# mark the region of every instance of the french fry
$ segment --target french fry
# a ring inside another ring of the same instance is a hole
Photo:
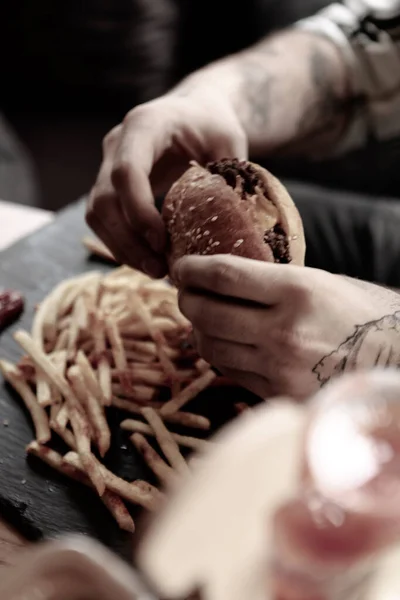
[[[91,253],[105,260],[115,263],[116,261],[114,257],[108,248],[101,241],[94,238],[88,237],[90,236],[86,236],[81,240],[86,249]]]
[[[144,459],[146,463],[163,485],[168,486],[174,482],[176,478],[176,473],[160,456],[140,433],[136,433],[130,437],[133,444]]]
[[[83,296],[78,296],[75,301],[73,308],[71,319],[69,326],[68,337],[68,343],[67,348],[69,357],[73,357],[77,349],[77,344],[79,336],[81,331],[87,328],[88,322],[88,317],[86,305]]]
[[[118,324],[121,329],[122,338],[132,338],[135,340],[145,339],[152,336],[150,335],[148,327],[145,322],[132,322],[132,317],[127,315],[125,319],[118,319]],[[168,336],[177,333],[177,326],[175,322],[167,318],[160,317],[152,319],[153,323],[156,330]]]
[[[150,281],[149,277],[141,272],[137,271],[126,265],[123,265],[108,273],[104,278],[104,282],[109,282],[117,279],[120,280],[124,278],[124,277],[130,280],[131,278],[136,279]]]
[[[134,385],[127,387],[123,386],[119,383],[112,383],[112,391],[113,395],[127,399],[131,399],[136,402],[142,403],[147,403],[151,401],[155,398],[156,394],[156,388],[143,385]]]
[[[96,397],[101,405],[106,405],[107,401],[104,395],[101,387],[97,379],[94,371],[84,352],[80,350],[77,355],[76,360],[77,364],[80,368],[86,384],[91,393]]]
[[[113,380],[123,378],[125,382],[127,380],[133,384],[140,383],[153,387],[162,386],[166,386],[169,381],[168,376],[162,371],[157,371],[155,367],[158,365],[151,365],[131,364],[127,370],[122,372],[117,369],[111,369],[111,375]],[[190,382],[197,374],[195,370],[191,369],[175,369],[175,374],[176,380],[183,383],[188,381]]]
[[[206,440],[189,436],[185,436],[174,433],[171,433],[172,438],[176,441],[178,445],[195,450],[203,451],[213,443]],[[121,422],[120,426],[123,430],[132,431],[136,433],[140,433],[153,436],[155,435],[154,429],[150,426],[140,421],[131,419],[127,419]]]
[[[29,385],[25,381],[23,375],[17,367],[8,361],[2,360],[0,362],[0,370],[5,378],[21,397],[32,418],[36,433],[36,438],[40,444],[45,444],[52,438],[47,415],[44,409],[39,404]]]
[[[60,408],[55,417],[54,420],[57,424],[57,425],[61,430],[65,430],[69,421],[69,413],[67,404],[63,404]]]
[[[126,500],[130,502],[144,507],[151,511],[156,510],[159,506],[163,496],[155,487],[145,482],[141,483],[137,481],[130,483],[118,477],[101,465],[101,469],[102,475],[106,483],[106,487]],[[64,461],[68,464],[80,469],[82,464],[79,455],[73,452],[69,452],[64,457]]]
[[[63,375],[65,371],[67,359],[67,355],[66,351],[62,350],[62,351],[53,352],[50,358],[56,369]],[[51,384],[49,385],[50,397],[50,401],[46,406],[61,404],[62,400],[61,395],[57,388]],[[40,404],[39,394],[37,388],[36,393]]]
[[[134,533],[135,529],[135,524],[126,506],[121,498],[116,494],[107,489],[102,496],[102,500],[104,504],[108,509],[121,529],[130,533]]]
[[[26,448],[27,454],[33,455],[40,459],[52,468],[60,473],[65,475],[81,483],[85,483],[89,481],[83,472],[79,469],[66,463],[61,455],[48,447],[40,445],[35,441],[32,441]]]
[[[68,330],[63,330],[58,336],[57,340],[54,346],[54,351],[58,351],[63,350],[67,348],[68,344],[69,335]]]
[[[132,385],[137,384],[143,384],[152,388],[159,386],[165,386],[167,381],[166,376],[164,372],[142,366],[139,367],[136,365],[128,369],[121,371],[117,369],[111,371],[112,381],[118,380],[121,381],[121,386],[123,380],[125,383],[125,389],[129,390],[129,386],[126,388],[126,382]]]
[[[209,419],[198,414],[179,411],[170,415],[163,417],[166,422],[175,424],[190,428],[203,430],[205,431],[209,430],[211,425]],[[141,415],[142,413],[143,404],[136,403],[131,401],[113,397],[112,401],[112,405],[127,412],[131,412],[132,414]],[[148,404],[159,413],[163,404],[159,402],[152,402]]]
[[[55,342],[57,334],[57,323],[58,309],[61,298],[72,285],[71,280],[67,280],[58,285],[40,304],[34,318],[32,330],[32,337],[42,351],[44,348],[45,341]]]
[[[23,390],[17,389],[25,402],[45,416],[47,429],[43,433],[32,414],[38,440],[28,450],[64,473],[95,489],[122,529],[133,532],[134,524],[124,501],[140,505],[151,511],[157,510],[164,496],[157,488],[143,481],[128,482],[114,475],[92,453],[92,443],[103,457],[111,444],[108,405],[138,417],[123,421],[121,428],[134,432],[130,439],[161,483],[167,487],[190,471],[179,447],[203,452],[211,443],[193,436],[169,432],[169,423],[206,432],[212,426],[205,416],[183,411],[182,407],[208,386],[223,384],[224,379],[216,376],[209,365],[199,357],[186,338],[192,326],[178,310],[178,290],[166,281],[154,281],[147,276],[124,265],[104,275],[97,272],[83,274],[62,282],[38,305],[31,336],[20,330],[14,337],[27,354],[16,367]],[[51,431],[58,435],[70,450],[64,457],[41,445],[50,439]],[[154,436],[160,448],[159,453],[152,448],[145,436]],[[160,402],[166,388],[171,388],[170,401]]]
[[[204,373],[210,369],[210,366],[204,359],[200,358],[195,362],[195,368],[200,374]]]
[[[80,404],[67,381],[57,370],[45,354],[35,343],[31,336],[26,332],[19,330],[14,335],[15,339],[25,351],[31,356],[37,367],[43,370],[65,399],[67,404],[72,427],[74,433],[79,454],[86,471],[96,488],[100,496],[103,494],[105,487],[104,481],[102,477],[98,462],[91,452],[90,445],[90,438],[88,424]]]
[[[122,372],[126,370],[128,365],[127,364],[124,347],[117,323],[109,316],[105,321],[106,334],[110,343],[115,365],[118,371]]]
[[[58,435],[71,450],[77,451],[77,447],[74,435],[72,431],[66,428],[62,429],[55,420],[52,424],[52,428],[54,432]]]
[[[152,429],[159,445],[162,451],[172,467],[181,474],[186,474],[188,471],[188,467],[184,458],[181,453],[178,445],[171,433],[166,427],[159,415],[150,407],[142,408],[142,413]]]
[[[93,487],[90,481],[87,477],[82,469],[67,463],[61,455],[47,447],[41,446],[36,442],[32,442],[26,449],[27,453],[35,456],[60,473],[78,482],[88,486]],[[102,500],[121,528],[129,532],[134,532],[135,528],[133,520],[120,497],[109,490],[106,490],[103,495]]]
[[[61,408],[61,403],[59,404],[53,404],[50,408],[50,425],[52,428],[52,424],[55,420]]]
[[[98,401],[86,387],[84,378],[79,367],[76,365],[68,369],[68,378],[72,386],[72,388],[76,396],[85,407],[91,425],[93,429],[97,446],[102,457],[104,457],[110,447],[111,435],[109,427],[105,416],[103,407],[101,407]]]
[[[52,404],[52,395],[49,381],[46,379],[44,374],[38,371],[37,375],[36,386],[36,394],[39,405],[44,408]]]
[[[157,327],[152,317],[151,313],[137,293],[135,297],[137,305],[136,312],[147,329],[148,333],[155,343],[158,358],[171,384],[173,395],[178,394],[180,387],[175,366],[165,351],[165,349],[168,345],[162,330]]]
[[[157,359],[157,355],[156,346],[153,341],[141,340],[136,340],[125,336],[124,341],[124,346],[126,350],[127,356],[129,352],[134,352],[140,355],[150,356],[153,360]],[[167,346],[164,351],[171,360],[177,360],[181,354],[178,349]]]
[[[160,411],[160,413],[163,417],[178,411],[186,404],[196,397],[199,393],[208,387],[216,377],[216,375],[211,369],[201,374],[197,379],[193,381],[176,396],[164,404]]]
[[[173,301],[169,300],[164,300],[159,307],[160,313],[169,317],[174,321],[175,321],[181,330],[190,330],[190,323],[179,310],[176,297],[174,295]]]
[[[91,314],[91,324],[93,328],[94,349],[98,359],[97,371],[98,375],[98,379],[106,404],[110,406],[112,393],[111,388],[111,370],[109,362],[106,355],[106,345],[104,323],[103,315],[93,312]]]
[[[125,353],[126,358],[128,363],[128,367],[133,363],[140,363],[145,365],[154,364],[155,357],[145,354],[141,354],[135,351],[131,350],[127,350]]]
[[[64,293],[59,305],[58,312],[60,319],[71,311],[77,297],[81,294],[87,295],[88,293],[94,297],[96,296],[96,291],[99,287],[102,275],[98,272],[95,271],[86,273],[69,280],[70,284],[69,288]]]

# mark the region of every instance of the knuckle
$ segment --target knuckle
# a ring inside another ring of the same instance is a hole
[[[132,164],[129,163],[129,161],[121,159],[116,162],[113,167],[111,174],[111,180],[116,189],[123,186],[128,182],[132,168]]]
[[[125,116],[123,120],[123,126],[127,127],[131,127],[133,123],[146,119],[148,115],[149,111],[149,106],[146,104],[140,104],[129,111]]]
[[[102,149],[104,154],[105,154],[109,151],[110,147],[114,146],[115,139],[116,140],[119,136],[120,131],[122,126],[118,125],[117,125],[106,134],[103,139],[102,144]]]

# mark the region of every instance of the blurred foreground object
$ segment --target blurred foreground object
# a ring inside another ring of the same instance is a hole
[[[124,563],[100,545],[83,537],[75,536],[44,544],[27,554],[18,566],[2,572],[0,583],[0,597],[4,600],[38,599],[43,600],[92,600],[154,600],[156,599],[145,591],[134,572]]]
[[[166,508],[139,550],[139,564],[161,594],[180,598],[196,589],[201,589],[203,600],[330,600],[387,600],[395,598],[400,586],[398,567],[400,531],[399,507],[400,477],[398,466],[400,446],[400,373],[388,370],[377,370],[342,378],[320,391],[309,407],[301,408],[281,399],[270,406],[256,409],[229,426],[217,437],[219,444],[210,449],[196,468],[193,481],[187,483]]]
[[[379,570],[379,563],[388,559],[387,553],[395,553],[400,540],[400,375],[394,370],[376,370],[368,373],[346,376],[320,392],[312,402],[303,449],[302,480],[298,496],[281,507],[275,515],[274,546],[276,554],[272,569],[275,582],[275,598],[282,600],[348,600],[361,597],[383,598],[381,592],[374,595],[368,590],[375,572]]]

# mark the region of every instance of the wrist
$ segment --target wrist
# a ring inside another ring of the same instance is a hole
[[[321,147],[329,147],[341,134],[347,123],[348,115],[346,101],[349,95],[347,65],[334,43],[320,35],[298,29],[285,31],[265,39],[253,47],[212,64],[189,76],[170,92],[176,95],[199,98],[215,99],[219,104],[224,103],[236,116],[248,138],[251,152],[259,155],[278,150],[308,152],[313,149],[319,152]]]
[[[223,104],[231,110],[235,111],[236,101],[239,92],[241,81],[235,67],[235,56],[215,62],[202,69],[191,74],[184,79],[171,90],[167,95],[183,98],[188,98],[192,101],[198,102],[203,101],[211,102],[215,101],[219,105]]]

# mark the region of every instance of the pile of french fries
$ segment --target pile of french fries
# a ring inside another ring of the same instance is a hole
[[[210,421],[204,416],[184,411],[184,406],[210,385],[218,385],[219,378],[206,362],[199,358],[187,342],[190,325],[178,310],[177,290],[164,281],[155,281],[127,267],[119,267],[106,274],[92,272],[61,282],[37,308],[31,333],[19,331],[13,335],[25,353],[17,365],[1,359],[0,368],[4,377],[16,390],[30,412],[35,431],[35,438],[27,448],[27,452],[39,458],[58,471],[94,489],[122,529],[133,532],[136,527],[126,503],[138,505],[152,511],[157,510],[169,486],[174,485],[190,472],[190,465],[181,453],[182,446],[200,452],[210,443],[204,439],[204,432],[210,428]],[[123,480],[105,467],[101,460],[110,448],[111,434],[106,412],[109,405],[131,413],[133,418],[122,421],[121,427],[131,433],[131,441],[156,476],[159,483],[157,487],[141,480],[130,482]],[[175,424],[202,431],[202,435],[183,436],[169,430]],[[62,456],[51,447],[51,439],[54,434],[62,438],[69,450]],[[169,400],[161,402],[160,391],[170,388]],[[156,451],[148,440],[149,435],[156,438],[160,452]]]

